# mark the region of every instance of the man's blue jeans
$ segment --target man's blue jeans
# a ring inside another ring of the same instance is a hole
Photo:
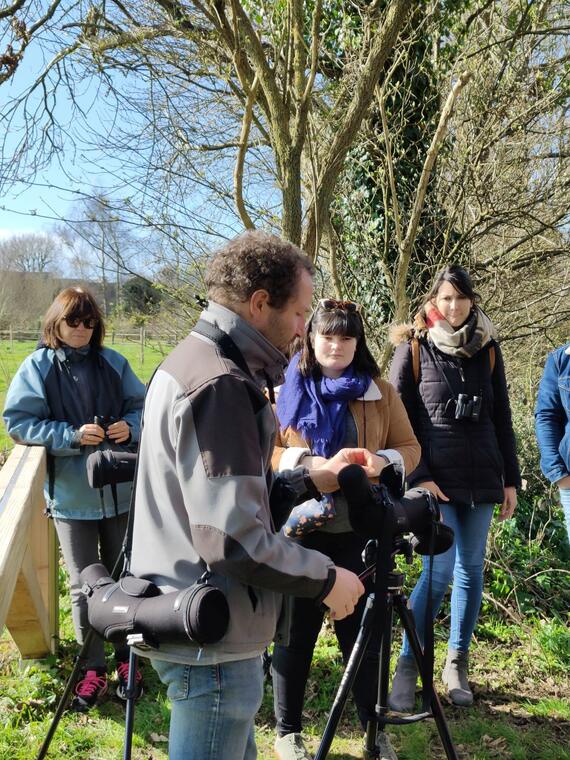
[[[234,760],[254,760],[257,756],[254,733],[254,718],[261,704],[263,693],[263,670],[261,657],[214,665],[185,665],[153,659],[152,664],[164,684],[168,687],[167,693],[172,705],[169,739],[169,760],[226,760],[230,757]]]
[[[484,560],[487,537],[493,513],[493,504],[477,504],[473,507],[448,503],[439,503],[444,523],[452,528],[455,534],[454,544],[447,552],[433,557],[432,612],[435,618],[448,587],[453,578],[451,601],[451,626],[448,648],[467,652],[478,617],[482,597]],[[429,557],[422,557],[423,570],[410,598],[410,606],[413,611],[420,642],[424,641],[425,608],[427,604]],[[405,635],[401,655],[409,657],[414,656]]]

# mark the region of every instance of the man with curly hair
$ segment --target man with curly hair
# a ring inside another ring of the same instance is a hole
[[[147,395],[135,508],[132,571],[153,581],[166,592],[191,586],[209,568],[213,583],[224,590],[231,610],[228,633],[217,643],[201,648],[190,641],[184,646],[163,644],[149,655],[172,701],[169,747],[170,760],[255,759],[254,718],[263,696],[262,653],[275,634],[284,594],[310,598],[329,607],[331,616],[338,620],[351,613],[364,588],[355,574],[335,566],[328,557],[295,544],[276,532],[286,517],[281,503],[270,495],[274,481],[270,463],[276,433],[274,412],[263,390],[282,381],[288,343],[305,332],[305,317],[311,306],[314,270],[310,261],[296,246],[261,231],[248,231],[225,245],[211,260],[206,279],[210,301],[194,330],[170,354],[155,375]],[[336,491],[338,470],[353,461],[370,470],[366,451],[346,448],[316,471],[301,466],[282,474],[288,489],[301,501],[314,491]]]

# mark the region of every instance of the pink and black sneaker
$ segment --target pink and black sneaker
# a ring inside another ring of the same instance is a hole
[[[126,701],[128,697],[127,692],[129,673],[129,661],[124,661],[122,662],[117,662],[117,667],[118,685],[116,691],[117,696],[122,700]],[[143,690],[143,682],[142,675],[139,669],[137,668],[135,676],[135,700],[138,700],[142,696]]]
[[[107,692],[108,687],[106,674],[97,672],[96,670],[87,670],[74,688],[74,697],[71,704],[71,710],[77,712],[85,712],[95,705],[96,701]]]

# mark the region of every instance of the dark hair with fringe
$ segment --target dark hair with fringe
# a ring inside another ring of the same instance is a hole
[[[248,230],[227,243],[215,253],[209,264],[205,279],[209,299],[226,306],[247,301],[255,291],[265,289],[269,295],[269,305],[277,309],[282,308],[295,294],[299,281],[299,276],[304,268],[312,277],[316,272],[311,261],[296,245],[261,230]]]
[[[304,377],[320,373],[320,367],[315,355],[311,338],[317,333],[324,335],[339,335],[356,338],[357,342],[355,354],[352,364],[356,372],[369,375],[373,378],[380,376],[380,370],[366,343],[363,320],[359,312],[340,309],[327,310],[317,306],[308,323],[305,335],[301,340],[299,370]]]
[[[43,321],[42,340],[47,347],[57,350],[64,344],[59,334],[59,326],[65,318],[78,319],[85,319],[92,318],[98,320],[89,343],[96,351],[102,348],[105,332],[103,316],[92,294],[85,289],[77,286],[64,289],[56,297],[46,313]]]
[[[445,282],[449,282],[458,292],[472,300],[474,304],[479,304],[481,298],[479,294],[474,290],[472,278],[465,268],[459,265],[449,265],[436,274],[430,290],[424,300],[424,305],[436,298],[440,287]]]

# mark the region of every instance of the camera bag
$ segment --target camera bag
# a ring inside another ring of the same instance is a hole
[[[124,644],[130,634],[141,634],[147,646],[157,649],[161,643],[182,643],[190,641],[201,646],[218,642],[226,633],[229,623],[229,607],[223,591],[209,583],[209,572],[205,572],[192,586],[164,594],[152,581],[126,574],[115,583],[102,564],[96,563],[85,568],[81,573],[82,591],[88,598],[88,616],[90,625],[108,642]]]

